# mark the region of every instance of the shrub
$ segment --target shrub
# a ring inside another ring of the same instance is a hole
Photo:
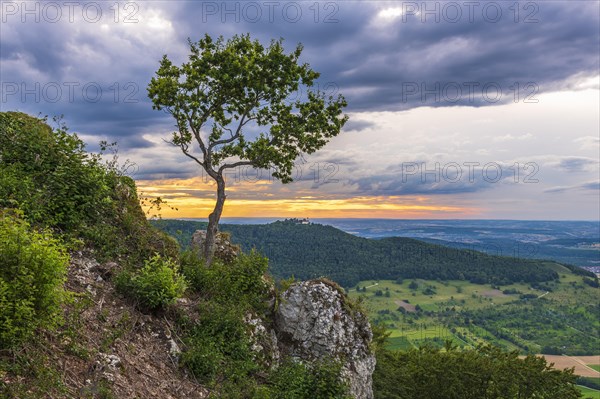
[[[228,302],[245,303],[250,307],[259,310],[268,296],[269,284],[265,276],[268,266],[268,259],[253,251],[249,253],[241,253],[230,264],[226,264],[218,259],[215,259],[209,268],[205,267],[204,261],[197,256],[193,251],[186,251],[181,257],[182,271],[195,291],[206,297],[222,303]]]
[[[150,310],[155,310],[165,306],[171,303],[183,294],[187,285],[184,277],[179,274],[177,264],[168,258],[164,258],[157,254],[146,261],[143,267],[138,271],[132,274],[128,272],[122,272],[117,278],[117,287],[120,292],[137,300],[141,307]]]
[[[230,262],[226,263],[216,258],[208,269],[203,260],[192,251],[186,251],[181,257],[182,271],[190,283],[191,288],[201,295],[197,319],[190,320],[184,316],[177,321],[182,334],[185,345],[180,361],[201,382],[215,387],[215,392],[222,398],[236,398],[255,397],[256,386],[254,375],[261,367],[252,348],[249,328],[243,318],[250,313],[262,313],[269,295],[270,285],[265,275],[268,266],[267,259],[254,252],[246,254],[242,253]]]
[[[214,302],[201,302],[199,306],[200,319],[192,324],[184,322],[179,324],[184,329],[186,348],[181,357],[182,364],[188,368],[201,383],[215,383],[219,375],[231,383],[238,383],[243,381],[258,367],[254,359],[254,354],[251,349],[251,343],[248,332],[248,327],[243,320],[244,312],[243,306],[236,306],[232,304],[221,304]]]
[[[258,354],[252,350],[253,341],[249,327],[244,318],[249,314],[263,314],[266,299],[275,293],[269,292],[273,287],[266,276],[268,260],[256,252],[241,253],[228,264],[216,258],[209,268],[193,251],[186,251],[180,258],[183,273],[190,283],[191,288],[200,295],[197,314],[191,316],[181,312],[177,323],[185,344],[180,358],[181,362],[200,382],[209,386],[214,390],[211,397],[229,399],[245,398],[286,399],[314,398],[323,399],[347,399],[348,385],[340,379],[340,364],[336,362],[311,362],[306,364],[285,360],[277,368],[270,370],[257,359]],[[351,311],[357,311],[359,305],[346,298],[345,306]],[[343,289],[329,280],[321,279],[321,281],[337,289],[343,294]],[[294,280],[282,282],[283,289]]]
[[[104,164],[99,154],[90,154],[85,151],[85,144],[74,134],[68,133],[68,128],[58,120],[59,126],[54,130],[42,119],[18,112],[0,112],[0,207],[18,208],[23,211],[24,218],[33,225],[47,227],[62,233],[63,237],[76,239],[83,238],[88,245],[96,249],[99,260],[120,258],[122,262],[134,265],[139,264],[156,252],[173,257],[178,256],[178,247],[175,241],[150,226],[139,204],[134,181],[126,176],[114,161]]]
[[[102,217],[110,201],[110,185],[106,171],[99,164],[99,158],[91,156],[85,152],[84,143],[75,135],[67,133],[67,128],[63,125],[54,130],[41,119],[17,112],[0,113],[0,173],[5,176],[0,181],[0,195],[5,206],[17,205],[23,210],[28,221],[64,231],[73,231],[81,229]]]
[[[535,299],[539,296],[537,294],[533,294],[529,293],[531,294],[520,294],[519,298],[522,299],[526,299],[524,300],[531,299]]]
[[[0,211],[0,349],[10,348],[18,344],[31,335],[37,327],[53,327],[58,317],[60,306],[64,298],[63,286],[69,259],[65,249],[50,233],[45,231],[37,232],[32,230],[27,222],[21,219],[15,212]]]
[[[328,361],[314,362],[310,364],[306,364],[288,359],[272,372],[270,378],[271,391],[269,397],[272,399],[306,399],[310,398],[321,399],[341,399],[350,398],[347,384],[339,378],[341,367],[339,363],[332,361]]]

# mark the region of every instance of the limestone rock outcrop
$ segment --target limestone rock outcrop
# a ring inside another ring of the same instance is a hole
[[[275,328],[280,352],[307,361],[323,359],[336,359],[342,362],[342,377],[350,384],[350,394],[357,399],[373,399],[372,384],[372,376],[375,366],[375,357],[369,346],[372,339],[372,331],[365,315],[353,308],[341,288],[336,284],[323,279],[295,283],[282,294],[281,302],[275,313]]]
[[[248,327],[253,349],[256,354],[256,361],[268,367],[275,367],[283,359],[289,357],[308,363],[321,360],[338,360],[342,366],[341,377],[348,383],[351,397],[358,399],[373,399],[372,377],[376,361],[370,346],[373,336],[367,317],[351,303],[341,287],[335,283],[326,279],[316,279],[293,284],[280,296],[278,305],[275,305],[276,293],[272,282],[265,281],[265,286],[270,287],[268,297],[272,300],[265,304],[266,314],[246,314],[245,321]],[[227,233],[218,233],[215,245],[215,257],[228,262],[234,261],[240,252],[240,247],[232,244]],[[191,245],[194,250],[202,252],[206,238],[206,231],[198,230],[193,235]]]

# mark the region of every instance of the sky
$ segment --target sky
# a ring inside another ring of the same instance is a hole
[[[330,95],[344,94],[349,121],[340,134],[318,152],[297,159],[293,183],[283,184],[270,176],[269,170],[237,169],[228,175],[224,217],[289,217],[594,220],[600,220],[600,1],[406,1],[165,1],[29,2],[0,0],[0,110],[17,110],[35,115],[63,115],[68,127],[86,142],[88,151],[98,151],[99,140],[118,141],[120,163],[146,197],[160,196],[176,209],[163,208],[162,217],[205,218],[214,206],[215,187],[198,166],[166,142],[176,127],[170,114],[154,110],[145,90],[165,53],[177,66],[186,61],[189,53],[188,38],[196,42],[206,34],[228,38],[246,33],[266,44],[281,37],[288,52],[301,42],[305,48],[300,59],[321,73],[316,87]]]

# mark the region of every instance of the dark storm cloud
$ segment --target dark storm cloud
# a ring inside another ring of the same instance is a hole
[[[514,101],[514,93],[519,93],[519,101],[524,101],[526,96],[564,86],[566,78],[577,73],[592,75],[598,70],[598,4],[580,3],[575,7],[566,2],[539,3],[538,23],[515,23],[508,18],[493,24],[481,20],[473,24],[423,23],[414,19],[405,24],[391,24],[385,36],[368,35],[353,48],[353,60],[346,64],[354,66],[337,78],[341,88],[364,87],[377,88],[365,95],[348,98],[350,103],[362,109],[381,108],[409,108],[420,105],[444,106],[463,104],[479,106]],[[499,100],[495,91],[502,92]],[[483,92],[487,85],[488,96]]]
[[[370,121],[360,120],[350,119],[345,125],[343,129],[343,130],[348,132],[352,131],[356,131],[359,132],[364,130],[367,129],[376,127],[375,123]]]
[[[595,76],[599,68],[599,3],[562,1],[517,3],[521,8],[518,17],[509,8],[514,2],[479,2],[471,21],[465,3],[457,2],[463,15],[456,23],[445,2],[429,2],[429,9],[435,10],[425,21],[409,7],[423,7],[423,2],[215,2],[179,1],[175,2],[136,2],[138,23],[122,24],[126,9],[120,8],[119,23],[114,23],[113,2],[102,3],[104,15],[100,21],[81,20],[81,5],[75,9],[76,23],[66,21],[67,10],[63,10],[63,20],[53,23],[43,16],[37,23],[30,15],[23,24],[20,14],[8,15],[6,4],[24,4],[3,1],[0,45],[2,110],[19,109],[34,114],[64,114],[72,130],[120,142],[123,149],[146,148],[153,145],[141,136],[151,131],[169,134],[173,127],[170,117],[152,110],[145,90],[163,53],[179,63],[186,59],[186,38],[197,40],[205,34],[229,36],[247,32],[265,42],[282,36],[289,51],[300,41],[305,47],[302,59],[322,74],[318,82],[322,90],[329,83],[349,101],[348,111],[378,111],[407,109],[424,105],[439,106],[467,105],[483,106],[534,98],[538,93],[568,86],[570,76]],[[383,10],[396,8],[410,15],[393,19],[376,17]],[[501,8],[502,16],[496,21],[481,12],[490,4]],[[367,122],[350,120],[345,131],[358,131],[371,127]],[[51,89],[56,85],[64,89],[56,102]],[[96,101],[93,95],[95,87],[101,87],[102,98]],[[356,183],[365,189],[370,184],[364,181]],[[387,186],[396,186],[392,178]],[[68,90],[74,86],[73,97]]]

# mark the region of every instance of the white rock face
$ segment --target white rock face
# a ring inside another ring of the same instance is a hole
[[[252,345],[251,349],[256,355],[255,360],[268,367],[271,367],[279,362],[280,356],[277,338],[274,330],[267,326],[267,324],[260,318],[248,312],[244,319],[245,323],[250,327],[250,337]]]
[[[342,362],[342,377],[350,384],[350,394],[358,399],[373,399],[372,376],[375,366],[375,357],[368,347],[373,335],[366,316],[353,310],[347,305],[345,296],[334,285],[318,280],[312,280],[292,285],[282,296],[282,300],[275,314],[275,327],[281,352],[296,357],[309,361],[319,359],[336,359]]]

